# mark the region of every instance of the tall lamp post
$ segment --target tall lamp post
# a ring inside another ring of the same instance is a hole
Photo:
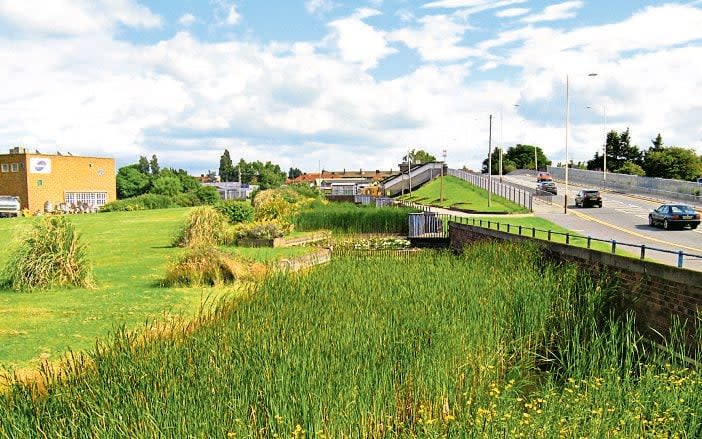
[[[443,160],[440,170],[440,204],[443,203],[443,170],[446,162],[446,158],[447,152],[445,148],[442,152]]]
[[[603,185],[606,190],[607,178],[607,137],[608,137],[607,133],[607,129],[606,127],[607,123],[606,106],[604,105],[602,106],[603,120],[603,130],[604,134],[603,149]],[[588,105],[587,109],[592,109],[594,108]]]
[[[488,207],[491,207],[491,199],[492,185],[491,186],[492,179],[491,166],[492,146],[491,148],[492,140],[492,113],[489,116],[489,135],[488,158]]]
[[[569,75],[566,75],[566,110],[565,133],[565,183],[564,206],[564,213],[567,213],[568,191],[568,178],[569,162],[568,151],[569,129],[570,106],[569,89]],[[591,77],[598,76],[598,73],[589,73],[588,76]]]

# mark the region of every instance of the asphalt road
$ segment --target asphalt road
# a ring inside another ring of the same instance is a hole
[[[667,201],[628,195],[618,192],[602,191],[603,208],[579,208],[574,205],[575,195],[583,186],[569,184],[567,213],[564,213],[564,199],[563,195],[565,188],[563,182],[557,182],[559,195],[553,197],[551,203],[538,200],[534,203],[534,214],[581,234],[595,238],[618,241],[618,247],[638,255],[641,248],[629,247],[623,244],[646,245],[646,257],[657,261],[677,265],[678,255],[649,250],[653,247],[675,252],[681,251],[702,256],[702,225],[695,230],[686,229],[678,230],[666,230],[648,225],[648,213]],[[503,176],[506,182],[534,188],[536,184],[535,175]],[[683,262],[685,268],[702,271],[702,259],[686,255]]]

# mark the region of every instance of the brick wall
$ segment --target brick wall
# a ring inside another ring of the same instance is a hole
[[[507,240],[515,242],[532,241],[542,247],[548,256],[556,260],[574,262],[594,273],[607,272],[619,279],[620,307],[636,312],[638,328],[652,340],[660,341],[659,333],[665,336],[669,334],[674,316],[683,321],[693,322],[702,316],[702,272],[682,269],[654,262],[630,258],[597,251],[538,240],[528,237],[451,222],[449,226],[451,248],[458,251],[472,242],[482,240]],[[688,332],[689,350],[698,350],[702,348],[694,343],[691,333]]]
[[[43,211],[44,203],[48,201],[54,206],[64,201],[66,192],[106,192],[106,202],[114,201],[116,197],[116,168],[114,158],[105,158],[59,155],[20,153],[0,155],[0,163],[21,163],[21,168],[19,172],[0,172],[0,195],[10,195],[19,196],[23,208],[33,211]],[[50,167],[50,172],[38,172],[30,164],[42,158]]]

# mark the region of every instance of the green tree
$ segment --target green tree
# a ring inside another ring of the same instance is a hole
[[[614,130],[608,132],[607,137],[606,149],[607,153],[607,170],[610,171],[622,168],[627,161],[641,166],[643,162],[643,154],[636,145],[631,145],[629,127],[621,133]],[[604,166],[604,156],[597,151],[593,159],[587,161],[587,169],[592,170],[603,170]]]
[[[148,175],[141,172],[140,164],[132,164],[119,169],[116,178],[117,194],[119,198],[129,198],[146,193],[149,189],[151,183],[151,179]]]
[[[174,196],[183,192],[183,188],[182,184],[180,180],[177,176],[168,174],[166,175],[162,175],[158,177],[153,181],[152,186],[151,193],[170,196]]]
[[[659,132],[656,138],[651,140],[652,144],[652,146],[649,150],[649,151],[653,150],[654,151],[659,151],[663,149],[663,142],[662,137],[660,133]]]
[[[509,147],[503,156],[503,171],[505,167],[505,162],[513,163],[516,169],[535,169],[535,156],[534,152],[536,151],[536,158],[540,167],[550,165],[551,161],[547,158],[540,147],[531,145],[518,144],[513,147]]]
[[[268,161],[265,164],[259,161],[251,162],[247,162],[242,158],[237,165],[233,168],[233,172],[237,179],[240,170],[242,183],[258,184],[261,189],[277,188],[285,182],[286,174],[279,166]]]
[[[216,187],[210,186],[204,186],[200,185],[194,192],[198,199],[204,204],[214,204],[220,200],[220,196],[219,192]]]
[[[288,178],[292,180],[302,175],[302,171],[300,169],[291,167],[289,170],[288,174]]]
[[[491,155],[491,174],[496,175],[499,173],[499,148],[495,147]],[[482,170],[481,168],[482,173],[488,173],[488,168],[489,162],[487,158],[482,161]],[[503,159],[504,161],[504,154]]]
[[[229,151],[226,148],[220,159],[219,171],[220,179],[225,182],[231,181],[235,181],[235,175],[234,168]]]
[[[641,176],[645,176],[646,174],[642,167],[636,163],[630,162],[625,162],[623,166],[615,170],[616,173],[634,175]]]
[[[411,164],[415,164],[432,162],[436,161],[436,157],[423,150],[417,150],[413,149],[407,153],[409,154],[402,157],[403,162],[407,163],[408,155],[410,160]]]
[[[146,156],[140,156],[139,159],[138,163],[137,168],[141,173],[146,174],[150,174],[150,168],[149,161]]]
[[[698,177],[702,175],[702,158],[692,149],[677,147],[666,147],[659,150],[651,149],[647,152],[643,166],[647,176],[674,179],[693,181]]]
[[[149,163],[150,170],[152,175],[156,176],[159,174],[160,170],[160,165],[159,167],[157,156],[154,154],[151,159]]]

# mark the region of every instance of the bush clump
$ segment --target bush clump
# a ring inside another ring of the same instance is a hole
[[[170,196],[166,195],[154,194],[150,193],[110,202],[101,207],[100,212],[127,211],[147,210],[177,207],[178,206]]]
[[[189,249],[167,268],[164,286],[219,286],[239,280],[249,280],[261,278],[265,273],[264,265],[243,261],[212,247],[200,247]]]
[[[229,223],[234,224],[252,221],[256,215],[253,206],[248,201],[230,200],[223,200],[214,205],[215,209],[227,217]]]
[[[285,236],[292,231],[293,225],[284,221],[276,220],[269,220],[265,221],[258,221],[238,224],[233,231],[238,239],[242,239],[246,238],[251,239],[273,239]]]
[[[8,262],[3,272],[5,286],[16,291],[28,291],[70,286],[87,287],[92,286],[92,269],[88,260],[86,248],[80,241],[80,236],[75,230],[74,226],[66,217],[58,216],[46,216],[36,222]]]
[[[212,246],[223,245],[232,241],[231,229],[225,216],[211,206],[195,207],[188,217],[184,226],[174,240],[174,246],[185,247]]]

